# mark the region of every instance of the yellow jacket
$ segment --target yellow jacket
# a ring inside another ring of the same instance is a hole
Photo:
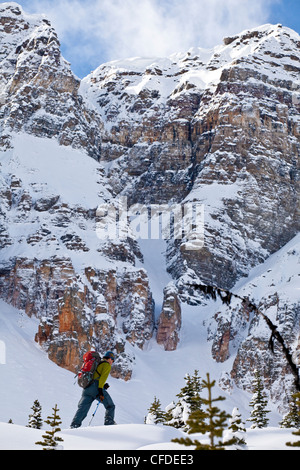
[[[108,362],[104,361],[102,362],[101,362],[94,373],[93,378],[94,380],[98,380],[98,387],[102,389],[104,386],[106,382],[111,370],[111,366]]]

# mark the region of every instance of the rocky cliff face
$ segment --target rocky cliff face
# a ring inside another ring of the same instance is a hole
[[[154,203],[198,201],[206,206],[205,249],[189,252],[184,249],[184,243],[170,244],[169,267],[175,278],[182,276],[189,267],[205,281],[227,288],[232,287],[238,278],[248,275],[249,269],[280,248],[298,233],[299,227],[299,82],[300,60],[299,35],[284,27],[267,25],[252,31],[245,32],[235,38],[225,38],[225,44],[210,51],[194,48],[187,53],[174,55],[167,59],[117,61],[101,66],[81,83],[81,91],[99,112],[104,122],[103,160],[116,160],[109,174],[118,193],[126,194],[133,202]]]
[[[100,157],[102,123],[98,114],[88,109],[78,91],[81,82],[71,72],[70,65],[61,56],[58,38],[49,21],[45,17],[26,15],[16,3],[6,3],[0,7],[1,56],[0,61],[0,97],[1,147],[3,151],[1,159],[1,219],[0,242],[1,249],[0,297],[31,315],[37,316],[41,322],[36,339],[48,352],[50,358],[63,367],[74,371],[79,364],[82,354],[87,348],[96,347],[102,352],[109,347],[117,349],[119,359],[114,368],[115,375],[128,379],[132,371],[132,355],[124,353],[126,340],[141,347],[153,334],[153,305],[146,272],[134,268],[137,250],[125,241],[117,247],[96,238],[96,210],[98,205],[111,197],[109,186],[101,168],[87,160],[86,153],[97,161]],[[79,150],[73,153],[70,148]]]
[[[115,349],[118,353],[118,360],[114,367],[114,375],[127,379],[131,377],[133,354],[124,352],[126,342],[141,348],[152,337],[154,325],[153,314],[154,307],[147,274],[144,269],[135,267],[136,261],[141,255],[137,247],[125,240],[117,245],[107,240],[98,239],[96,233],[96,212],[97,202],[102,201],[103,189],[103,180],[96,163],[83,154],[70,151],[71,160],[64,165],[62,159],[67,156],[65,149],[53,141],[46,141],[21,134],[12,140],[15,149],[1,153],[1,200],[0,204],[1,222],[0,238],[1,242],[0,291],[1,298],[23,311],[40,319],[40,327],[35,339],[48,353],[50,358],[63,367],[74,371],[79,364],[84,351],[95,347],[103,353],[107,349]],[[43,175],[48,157],[53,159]],[[59,164],[61,181],[55,172]],[[69,189],[76,199],[67,197]],[[89,179],[84,183],[81,179],[83,174]],[[90,202],[95,202],[95,207],[90,206]],[[51,177],[50,168],[55,170]]]
[[[166,351],[172,351],[176,349],[178,345],[180,332],[182,321],[181,308],[180,301],[178,295],[177,290],[172,283],[164,288],[164,298],[162,311],[160,314],[158,323],[156,339],[158,344],[162,344]]]
[[[281,347],[277,341],[270,342],[271,333],[263,317],[252,312],[239,301],[235,299],[228,308],[217,308],[209,326],[209,338],[212,342],[212,354],[217,362],[225,363],[230,358],[235,357],[230,375],[223,383],[224,388],[231,388],[234,383],[240,387],[251,391],[251,375],[258,364],[261,373],[265,378],[265,382],[270,391],[270,395],[274,402],[280,404],[281,408],[288,403],[293,380],[291,376],[289,367],[286,362]],[[266,262],[251,271],[248,282],[236,287],[236,293],[242,297],[250,297],[259,308],[275,325],[293,354],[293,362],[299,365],[300,346],[299,341],[299,261],[299,234],[277,253],[268,258]]]
[[[91,347],[115,349],[118,353],[114,376],[130,379],[134,364],[134,347],[143,348],[153,336],[166,351],[178,348],[184,303],[202,306],[207,301],[193,289],[192,284],[200,282],[228,289],[238,289],[255,300],[285,331],[287,341],[296,355],[299,348],[299,298],[295,294],[288,299],[285,292],[298,279],[293,271],[285,282],[264,269],[255,282],[267,279],[262,290],[256,289],[248,278],[251,270],[285,247],[299,232],[300,100],[299,96],[300,36],[285,27],[267,25],[224,40],[224,44],[211,50],[197,48],[163,59],[132,59],[104,64],[80,82],[72,73],[69,65],[61,56],[57,35],[46,18],[26,15],[14,2],[0,6],[0,99],[1,157],[0,296],[7,302],[41,319],[36,339],[57,364],[75,371],[83,351]],[[189,207],[194,204],[204,207],[204,244],[190,244],[199,227],[190,226],[190,233],[184,232],[182,239],[171,237],[167,242],[167,267],[174,280],[164,291],[164,301],[160,318],[155,323],[153,298],[138,241],[130,233],[118,239],[101,239],[97,234],[100,213],[97,208],[109,205],[111,218],[122,197],[127,197],[128,206],[135,204],[136,211],[173,207]],[[234,359],[233,367],[223,385],[249,388],[249,375],[266,350],[269,337],[260,321],[238,304],[229,308],[216,306],[208,327],[208,340],[212,341],[212,356],[221,363]],[[269,356],[264,370],[273,398],[280,393],[277,370],[286,378],[284,388],[289,386],[289,372],[283,368],[282,356],[278,351],[274,357]],[[296,265],[299,252],[296,244],[275,261],[290,260]]]

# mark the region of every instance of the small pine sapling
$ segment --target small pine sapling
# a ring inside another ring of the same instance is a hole
[[[50,426],[50,430],[46,431],[42,436],[45,440],[36,442],[37,445],[42,445],[44,450],[56,450],[57,446],[58,446],[58,442],[62,442],[64,440],[56,434],[62,430],[59,426],[62,422],[58,414],[59,408],[58,410],[57,405],[53,408],[53,414],[47,417],[49,418],[44,422]]]
[[[199,409],[193,412],[190,416],[187,422],[189,429],[188,434],[192,434],[196,433],[207,434],[209,438],[209,443],[202,443],[197,439],[193,440],[189,438],[175,439],[171,441],[190,446],[194,446],[195,450],[225,450],[225,446],[233,445],[233,440],[227,441],[222,441],[223,433],[227,427],[227,419],[231,417],[225,411],[221,411],[218,407],[214,406],[215,402],[226,400],[224,397],[212,398],[212,389],[215,385],[215,381],[211,381],[208,373],[207,375],[207,379],[202,381],[202,387],[208,391],[208,398],[206,399],[202,398],[202,402],[206,410]]]
[[[165,414],[161,409],[161,404],[159,400],[155,396],[153,402],[148,410],[148,413],[145,419],[145,424],[155,424],[155,425],[163,423],[165,420]]]

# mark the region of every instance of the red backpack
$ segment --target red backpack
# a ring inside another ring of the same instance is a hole
[[[91,384],[93,380],[93,376],[98,366],[101,362],[101,358],[99,354],[97,352],[93,351],[88,351],[90,352],[85,353],[83,357],[83,363],[81,368],[77,375],[78,379],[77,380],[79,386],[85,389],[86,388]]]

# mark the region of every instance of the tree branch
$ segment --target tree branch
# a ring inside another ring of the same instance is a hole
[[[200,291],[214,300],[216,300],[218,296],[222,301],[225,305],[230,305],[232,298],[236,298],[242,301],[243,305],[252,311],[258,314],[263,317],[268,326],[271,331],[271,335],[269,343],[269,347],[274,354],[274,338],[278,341],[280,345],[292,372],[294,376],[296,390],[300,392],[300,384],[299,371],[297,366],[294,362],[289,348],[287,347],[283,338],[279,332],[277,326],[254,304],[247,298],[242,297],[227,290],[208,285],[196,284],[189,284],[193,288]]]

